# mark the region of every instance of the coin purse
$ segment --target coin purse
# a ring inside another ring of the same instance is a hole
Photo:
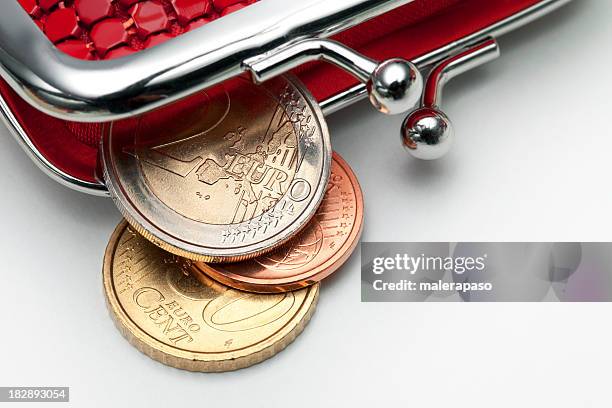
[[[188,96],[239,75],[245,75],[259,82],[290,71],[303,81],[327,115],[369,95],[375,107],[386,113],[402,113],[412,107],[393,105],[396,98],[393,81],[385,82],[387,71],[376,77],[376,71],[392,58],[401,57],[420,70],[430,70],[429,76],[421,83],[415,79],[411,105],[416,94],[427,111],[420,112],[421,117],[431,111],[438,112],[442,84],[454,75],[497,56],[498,50],[495,38],[536,19],[564,4],[568,0],[308,0],[296,1],[274,0],[4,0],[0,6],[0,107],[4,121],[22,146],[44,171],[63,184],[87,193],[106,195],[108,190],[96,175],[99,141],[109,123],[159,109],[160,117],[173,120],[174,114],[192,103]],[[440,152],[423,150],[422,156],[435,156]],[[405,126],[420,119],[413,116]]]

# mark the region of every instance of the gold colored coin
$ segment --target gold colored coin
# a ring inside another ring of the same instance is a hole
[[[112,235],[105,254],[103,277],[105,294],[110,313],[121,333],[138,349],[153,359],[174,367],[194,371],[218,372],[239,369],[261,362],[282,350],[299,335],[312,316],[318,299],[319,285],[293,292],[269,295],[255,294],[235,290],[209,279],[197,279],[192,276],[192,262],[166,252],[144,238],[123,221]]]

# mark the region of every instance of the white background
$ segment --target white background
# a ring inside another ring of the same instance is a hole
[[[192,406],[312,406],[328,405],[356,406],[583,407],[610,407],[610,370],[612,366],[612,304],[360,304],[360,277],[358,252],[335,277],[324,283],[318,310],[308,328],[286,351],[259,365],[233,373],[209,375],[185,372],[162,365],[137,352],[118,333],[107,314],[102,293],[101,265],[106,242],[121,216],[110,200],[82,195],[52,182],[29,161],[5,128],[0,128],[1,299],[0,346],[0,385],[70,386],[72,406]],[[378,115],[365,102],[329,118],[334,147],[353,167],[362,184],[367,208],[364,241],[469,241],[612,241],[611,129],[612,1],[578,0],[565,9],[500,40],[504,58],[455,80],[447,89],[444,107],[457,128],[457,143],[449,157],[438,163],[413,162],[400,148],[397,134],[402,118]]]

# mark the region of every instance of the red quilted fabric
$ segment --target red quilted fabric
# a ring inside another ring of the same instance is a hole
[[[95,60],[117,58],[164,42],[176,36],[194,29],[220,17],[249,5],[258,0],[63,0],[18,0],[22,6],[51,40],[63,51],[77,58]]]

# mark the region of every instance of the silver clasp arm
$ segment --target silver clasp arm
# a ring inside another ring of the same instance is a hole
[[[403,146],[416,158],[427,160],[433,160],[443,157],[450,149],[454,141],[454,130],[451,121],[440,109],[444,87],[449,81],[457,76],[495,59],[500,56],[500,49],[495,39],[487,39],[441,62],[433,68],[429,74],[425,85],[420,108],[408,115],[402,125],[401,138]]]
[[[454,78],[496,59],[500,56],[500,49],[496,40],[492,39],[487,39],[448,59],[443,61],[432,69],[428,77],[424,91],[422,101],[422,106],[433,107],[439,107],[442,101],[442,96],[445,85]]]
[[[258,83],[264,82],[274,77],[311,61],[322,60],[332,63],[352,74],[362,82],[367,83],[372,73],[378,65],[376,61],[358,53],[336,41],[320,39],[303,40],[296,44],[277,50],[270,54],[247,60],[243,63],[252,74],[254,81]]]
[[[376,109],[387,114],[398,114],[411,110],[418,103],[423,87],[423,79],[419,70],[413,63],[399,58],[394,58],[379,62],[369,58],[338,42],[326,39],[308,39],[274,51],[263,56],[245,60],[244,65],[251,73],[255,82],[263,82],[280,74],[295,68],[305,63],[318,60],[329,62],[341,68],[354,76],[365,85],[371,102]]]

